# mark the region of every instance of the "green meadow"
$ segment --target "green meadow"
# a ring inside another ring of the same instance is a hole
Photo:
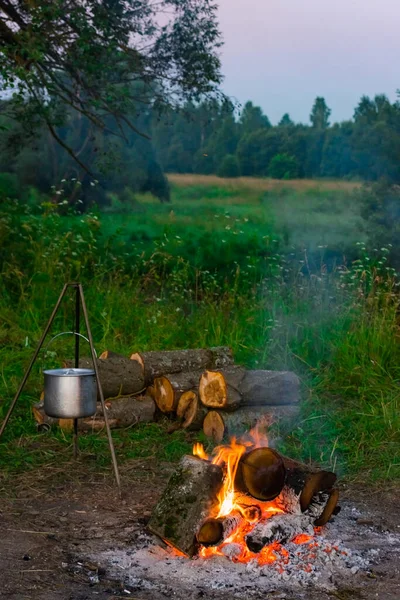
[[[214,176],[170,176],[172,203],[162,204],[150,195],[124,194],[124,202],[114,195],[106,209],[81,215],[68,212],[61,195],[57,204],[45,198],[20,204],[14,199],[4,200],[0,206],[0,416],[4,416],[64,282],[78,280],[83,283],[97,352],[108,349],[127,354],[140,350],[230,345],[238,362],[253,368],[294,369],[300,376],[303,388],[302,416],[291,431],[280,431],[282,449],[304,459],[312,459],[333,467],[350,480],[369,481],[395,480],[400,477],[400,362],[398,312],[398,278],[390,262],[391,245],[375,247],[362,217],[362,194],[357,184],[313,181],[285,182],[251,179],[223,180]],[[0,447],[4,476],[70,458],[71,438],[57,431],[38,435],[29,408],[41,395],[43,367],[55,366],[74,350],[72,336],[63,336],[42,353]],[[176,460],[198,437],[181,432],[166,434],[166,424],[158,423],[114,433],[118,456],[122,462],[153,455],[163,460]],[[104,434],[85,435],[82,444],[83,455],[98,455],[97,465],[109,465]],[[73,319],[73,298],[66,300],[53,328],[54,333],[71,330]]]

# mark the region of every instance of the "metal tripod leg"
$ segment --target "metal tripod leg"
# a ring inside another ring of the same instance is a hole
[[[65,284],[60,295],[52,313],[44,331],[29,365],[26,371],[22,381],[14,398],[9,408],[5,418],[1,426],[0,431],[0,437],[1,437],[13,412],[14,408],[27,381],[40,350],[47,335],[49,331],[66,291],[70,284]]]
[[[119,471],[114,448],[112,436],[105,405],[104,396],[100,380],[97,363],[88,316],[82,285],[79,283],[79,289],[84,317],[91,351],[93,363],[95,371],[100,400],[105,423],[114,472],[116,481],[120,496],[121,494],[121,487]]]

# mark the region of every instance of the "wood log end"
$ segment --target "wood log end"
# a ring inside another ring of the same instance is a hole
[[[155,379],[154,382],[154,399],[157,406],[162,413],[169,413],[173,412],[175,408],[174,403],[175,396],[173,388],[170,382],[167,377],[162,376]]]
[[[227,399],[227,389],[225,379],[222,373],[215,371],[210,371],[206,370],[201,376],[199,386],[199,394],[201,402],[207,407],[214,409],[222,408],[226,405]]]
[[[216,443],[221,443],[223,439],[225,431],[225,426],[222,418],[218,412],[214,411],[209,411],[205,417],[203,424],[203,430],[205,435]]]
[[[251,494],[254,498],[264,501],[271,501],[279,495],[283,488],[285,481],[286,471],[282,457],[273,449],[266,447],[252,450],[246,453],[240,460],[235,482],[238,488]]]

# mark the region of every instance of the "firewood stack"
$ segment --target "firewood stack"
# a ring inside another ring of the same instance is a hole
[[[97,362],[111,428],[122,428],[132,426],[137,423],[154,421],[164,414],[172,420],[170,431],[181,429],[196,431],[203,429],[204,433],[218,443],[227,435],[240,433],[252,427],[262,419],[270,422],[281,419],[291,419],[297,415],[300,395],[299,379],[294,373],[259,370],[247,370],[234,364],[231,350],[225,346],[206,349],[196,349],[134,353],[127,357],[108,351],[102,352]],[[34,417],[39,424],[56,424],[65,429],[72,429],[72,420],[55,420],[44,414],[42,398],[33,408]],[[100,430],[105,426],[100,404],[98,410],[93,417],[79,420],[79,426],[82,431]],[[93,368],[92,359],[83,358],[78,365],[82,368]],[[65,361],[63,367],[73,367],[73,361]]]

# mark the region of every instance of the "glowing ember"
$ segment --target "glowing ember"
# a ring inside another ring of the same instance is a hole
[[[297,535],[292,541],[294,543],[299,545],[309,543],[313,538],[312,536],[304,534],[299,534],[301,535]]]

